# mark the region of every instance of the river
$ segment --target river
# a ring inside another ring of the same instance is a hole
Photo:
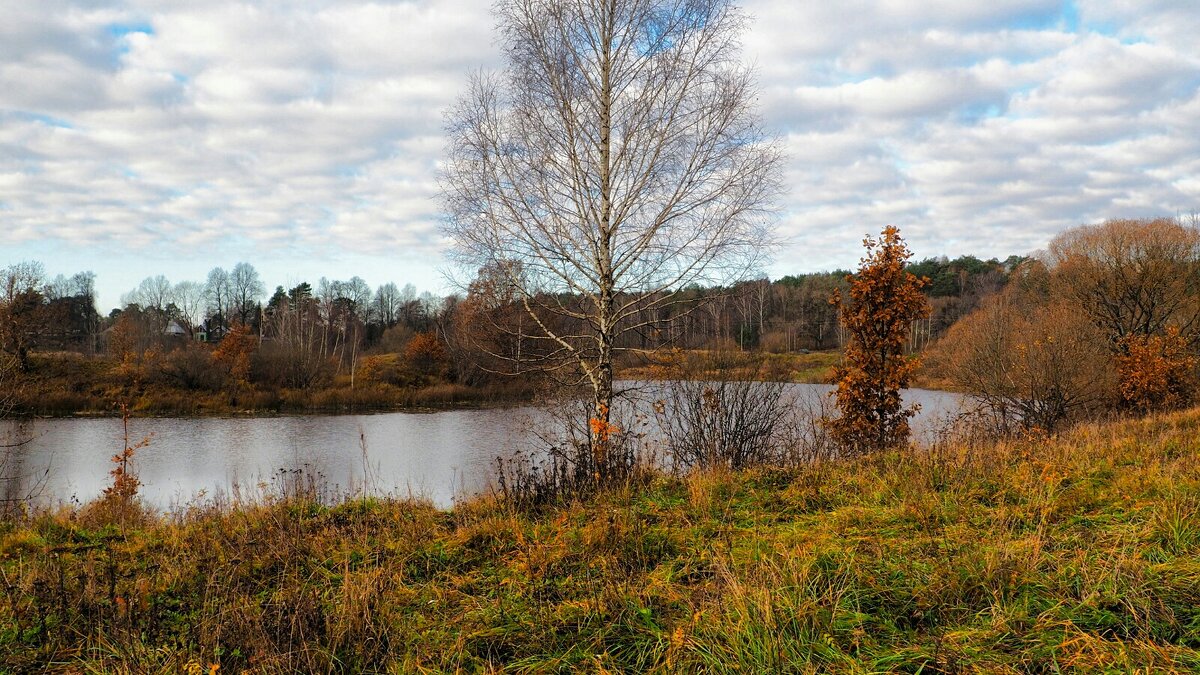
[[[142,483],[141,493],[148,503],[160,509],[170,509],[217,496],[251,499],[278,492],[299,473],[314,479],[332,495],[365,487],[383,493],[424,497],[441,506],[451,506],[455,498],[480,492],[490,485],[497,457],[531,447],[533,423],[540,417],[535,408],[517,407],[352,415],[313,415],[256,417],[134,418],[129,421],[130,442],[148,439],[146,446],[136,451],[134,467]],[[9,449],[3,470],[5,497],[21,497],[34,488],[41,503],[87,502],[100,494],[109,481],[113,455],[123,449],[124,433],[120,418],[61,418],[0,423],[0,434],[10,443],[21,439],[25,444]],[[905,401],[923,406],[912,426],[918,437],[929,435],[933,422],[956,410],[962,398],[958,394],[916,389],[905,391]],[[826,385],[787,385],[801,399],[815,400],[830,391]]]

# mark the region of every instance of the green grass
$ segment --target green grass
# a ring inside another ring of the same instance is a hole
[[[9,523],[0,542],[0,662],[11,672],[44,668],[73,672],[186,672],[219,664],[222,672],[528,672],[1160,673],[1200,671],[1200,410],[1141,421],[1083,427],[1059,439],[956,447],[929,453],[906,452],[790,470],[650,477],[587,501],[522,513],[485,498],[446,512],[414,502],[362,498],[329,508],[296,499],[278,499],[234,510],[198,508],[172,519],[115,511],[102,503]]]

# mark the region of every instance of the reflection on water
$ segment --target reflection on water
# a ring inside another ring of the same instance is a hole
[[[334,490],[344,490],[360,486],[366,474],[379,491],[425,497],[444,507],[450,505],[456,495],[472,494],[487,487],[497,457],[532,445],[531,427],[539,413],[532,408],[510,408],[329,416],[322,415],[248,418],[151,418],[130,420],[131,442],[151,435],[150,444],[137,452],[136,463],[145,499],[161,509],[189,501],[202,491],[227,490],[234,484],[255,491],[260,483],[269,487],[278,471],[302,468],[321,477]],[[28,488],[28,481],[45,476],[40,492],[43,501],[87,501],[97,496],[109,482],[110,458],[123,447],[123,431],[121,419],[49,419],[27,423],[23,432],[32,440],[10,451],[3,474],[24,477],[24,485],[4,480],[4,492],[14,496]],[[934,419],[954,410],[961,398],[945,392],[909,390],[905,401],[923,405],[914,427],[919,434]],[[794,385],[797,393],[812,399],[830,390],[823,385]],[[13,421],[0,426],[8,438],[20,436]]]

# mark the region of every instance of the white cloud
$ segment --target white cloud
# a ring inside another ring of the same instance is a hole
[[[210,267],[233,255],[256,260],[320,259],[341,252],[432,267],[441,244],[434,175],[442,149],[442,114],[475,68],[497,66],[489,0],[258,2],[0,0],[0,251],[92,249],[180,260],[211,256]],[[793,243],[779,254],[776,273],[854,264],[862,235],[891,222],[900,225],[919,255],[974,253],[999,256],[1033,250],[1064,227],[1111,216],[1171,213],[1200,207],[1200,47],[1200,16],[1191,1],[1055,0],[849,0],[837,3],[747,0],[745,9],[756,19],[745,39],[746,54],[758,67],[765,121],[784,137],[791,155],[781,233]],[[329,269],[328,276],[350,276],[354,270]]]

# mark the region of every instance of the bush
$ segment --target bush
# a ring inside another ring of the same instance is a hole
[[[168,385],[188,390],[207,391],[218,391],[226,385],[228,378],[222,370],[215,367],[208,349],[198,345],[188,345],[165,355],[157,364],[159,380]]]
[[[212,360],[228,373],[236,381],[240,383],[246,382],[250,376],[251,364],[251,358],[257,347],[258,339],[250,333],[249,327],[240,323],[232,326],[230,330],[221,341],[213,353]]]
[[[393,354],[381,355],[363,357],[358,370],[358,378],[367,383],[384,384],[402,388],[415,387],[425,383],[425,379],[415,372],[404,362]]]
[[[252,363],[252,376],[255,382],[272,386],[299,389],[309,389],[327,382],[332,372],[332,368],[329,360],[320,356],[319,352],[299,346],[268,342],[254,353]]]
[[[776,460],[776,455],[781,446],[779,434],[789,414],[790,406],[784,395],[786,384],[778,381],[759,381],[761,373],[745,373],[734,360],[718,355],[689,355],[678,360],[679,366],[673,377],[665,383],[662,398],[656,402],[654,408],[674,463],[679,470],[697,467],[727,467],[735,470]]]
[[[416,335],[410,340],[405,348],[403,358],[407,366],[422,375],[445,377],[450,364],[448,355],[441,341],[434,332],[424,332]]]
[[[1085,316],[1065,305],[1035,306],[1013,301],[1006,295],[988,301],[980,309],[956,324],[938,346],[932,357],[955,386],[976,397],[990,418],[992,431],[1002,434],[1033,430],[1052,431],[1071,421],[1091,416],[1108,406],[1114,378],[1105,338]]]
[[[1117,369],[1119,376],[1121,397],[1126,406],[1146,412],[1179,408],[1189,404],[1194,399],[1196,359],[1189,351],[1187,344],[1176,327],[1171,326],[1161,335],[1136,335],[1125,338],[1120,345],[1124,352],[1117,357]]]

